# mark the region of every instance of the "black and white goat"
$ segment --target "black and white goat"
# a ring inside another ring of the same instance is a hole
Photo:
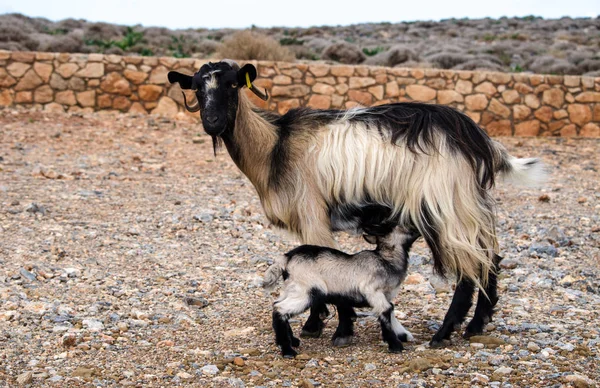
[[[170,71],[168,77],[170,82],[195,91],[198,103],[187,110],[200,111],[204,130],[213,137],[214,150],[222,140],[235,163],[256,188],[267,218],[275,225],[298,235],[303,243],[332,247],[336,246],[332,231],[361,229],[368,234],[385,235],[395,223],[418,230],[430,247],[437,272],[457,275],[458,283],[452,303],[441,327],[432,339],[432,345],[440,345],[464,320],[471,306],[475,287],[480,288],[475,315],[466,329],[466,337],[480,333],[491,318],[496,300],[496,274],[499,260],[495,224],[494,202],[489,193],[499,175],[531,181],[539,177],[543,169],[537,159],[518,159],[510,156],[500,144],[494,141],[465,114],[446,106],[416,103],[398,103],[345,111],[331,110],[294,109],[283,115],[257,109],[240,89],[247,86],[261,97],[267,98],[251,84],[258,72],[250,63],[241,68],[234,62],[225,60],[204,65],[192,76]],[[320,314],[327,311],[325,305],[314,304],[303,332],[319,336],[323,326]]]
[[[298,347],[300,342],[293,334],[288,319],[305,311],[315,303],[335,304],[339,313],[339,325],[332,339],[335,345],[347,345],[353,336],[353,311],[349,307],[371,307],[380,322],[383,338],[391,352],[399,352],[403,350],[402,341],[413,337],[395,318],[393,302],[407,273],[409,249],[420,234],[404,232],[400,227],[395,227],[388,235],[376,237],[377,248],[350,255],[335,249],[310,245],[303,245],[283,255],[269,269],[265,275],[263,287],[272,288],[281,276],[285,280],[281,295],[274,304],[273,325],[277,343],[281,348],[284,357],[293,357],[297,354],[293,347]]]

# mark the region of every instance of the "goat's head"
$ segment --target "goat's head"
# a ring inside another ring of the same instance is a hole
[[[401,247],[406,252],[408,252],[415,241],[420,237],[420,233],[416,230],[407,228],[400,226],[395,226],[389,233],[383,236],[363,235],[364,239],[369,243],[373,244],[377,244],[378,248],[387,248],[398,249]]]
[[[182,89],[190,89],[195,91],[197,103],[191,106],[188,105],[184,95],[184,103],[188,111],[193,112],[200,111],[203,127],[208,134],[214,137],[222,135],[225,130],[229,128],[234,129],[239,99],[239,90],[245,86],[249,88],[259,97],[266,100],[268,96],[259,91],[252,84],[257,75],[256,67],[248,63],[240,69],[238,64],[230,60],[224,60],[220,62],[205,64],[192,76],[173,71],[168,73],[168,80],[172,83],[178,83]]]

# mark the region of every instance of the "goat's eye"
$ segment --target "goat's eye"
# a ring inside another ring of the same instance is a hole
[[[231,86],[233,88],[237,88],[238,84],[237,86],[237,83],[232,83]]]

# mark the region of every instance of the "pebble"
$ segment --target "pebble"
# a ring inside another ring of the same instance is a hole
[[[592,386],[593,383],[587,376],[579,374],[571,374],[565,376],[565,380],[570,383],[573,384],[574,387],[579,388],[586,388]]]
[[[194,378],[194,376],[193,375],[183,371],[177,373],[176,376],[183,380],[190,380]]]
[[[518,265],[518,261],[513,259],[503,259],[499,264],[501,268],[506,269],[515,269]]]
[[[239,357],[234,357],[233,361],[234,365],[241,367],[245,365],[245,362],[243,358]]]
[[[23,268],[21,268],[19,272],[23,277],[32,282],[37,280],[37,277],[31,272]]]
[[[205,307],[209,305],[209,301],[207,299],[203,298],[189,297],[185,297],[184,300],[185,304],[189,306],[193,306],[201,308]]]
[[[535,343],[533,342],[529,342],[527,345],[527,349],[534,352],[538,352],[541,348]]]
[[[100,321],[96,319],[85,319],[82,321],[82,325],[86,328],[91,331],[99,331],[104,329],[104,324]]]
[[[200,370],[203,375],[212,376],[213,376],[219,373],[219,370],[217,366],[213,364],[210,364],[203,366]]]
[[[552,257],[557,257],[558,255],[558,250],[552,245],[545,243],[533,243],[529,248],[529,252],[532,254],[541,255],[543,254]]]
[[[366,371],[372,371],[378,368],[376,366],[375,364],[367,363],[369,364],[365,364],[364,369]]]
[[[502,375],[500,376],[511,374],[514,368],[503,366],[499,368],[498,368],[495,370],[494,370],[493,374],[498,375]]]
[[[25,385],[31,383],[33,380],[33,373],[30,371],[18,375],[16,380],[19,385]]]

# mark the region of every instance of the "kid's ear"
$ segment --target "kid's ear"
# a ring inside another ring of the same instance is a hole
[[[246,86],[250,89],[252,88],[251,83],[256,79],[257,75],[257,71],[255,67],[251,64],[245,64],[238,72],[238,85],[241,87]]]
[[[377,237],[372,235],[364,234],[363,235],[363,239],[364,237],[365,241],[371,244],[377,244]]]
[[[183,74],[175,71],[170,71],[168,74],[168,79],[170,83],[177,83],[180,85],[181,89],[191,89],[192,87],[192,81],[193,77],[188,75]]]

